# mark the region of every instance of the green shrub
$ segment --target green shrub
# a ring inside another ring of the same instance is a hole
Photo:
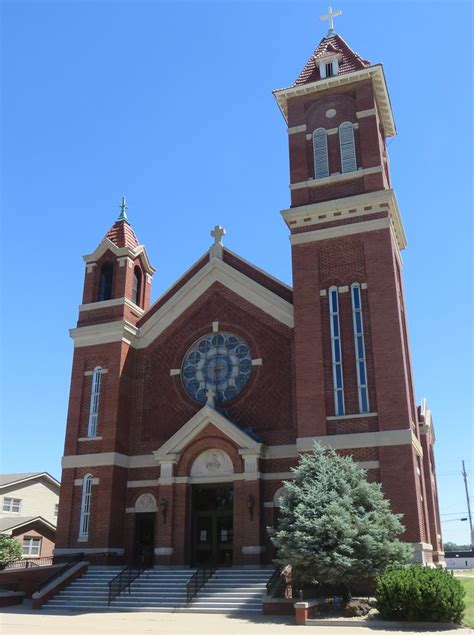
[[[4,568],[9,562],[22,558],[22,547],[20,543],[14,538],[0,533],[0,568]]]
[[[425,567],[418,565],[413,565],[406,567],[397,567],[388,570],[377,578],[376,591],[377,607],[382,617],[389,620],[445,622],[461,623],[465,607],[464,598],[465,592],[460,582],[451,575],[446,569]]]

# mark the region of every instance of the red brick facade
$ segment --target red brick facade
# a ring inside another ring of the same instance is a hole
[[[389,177],[385,138],[394,132],[382,69],[359,58],[333,35],[330,49],[339,55],[339,76],[320,79],[317,58],[307,64],[296,86],[275,93],[289,128],[291,208],[282,213],[292,235],[293,290],[227,250],[219,242],[150,307],[152,266],[126,219],[117,221],[94,253],[87,256],[84,292],[77,328],[72,331],[75,345],[56,545],[57,551],[107,551],[126,562],[148,541],[154,563],[179,565],[196,563],[196,541],[207,540],[207,529],[196,533],[199,487],[222,484],[233,488],[232,508],[226,512],[233,520],[231,541],[226,528],[218,530],[230,546],[224,558],[238,565],[272,561],[273,551],[266,527],[274,525],[278,505],[275,495],[297,461],[298,452],[310,450],[314,437],[352,457],[368,470],[368,479],[380,482],[395,511],[404,514],[405,540],[413,544],[415,559],[427,562],[442,560],[442,552],[433,450],[434,436],[429,409],[416,410],[402,287],[400,250],[405,246],[403,230]],[[250,377],[238,396],[215,407],[210,396],[206,405],[191,398],[182,384],[183,359],[194,342],[211,333],[233,333],[249,345],[252,361]],[[337,287],[342,355],[344,414],[335,411],[329,289]],[[361,411],[351,287],[355,282],[360,285],[369,409]],[[328,177],[319,182],[314,173],[312,133],[319,128],[327,130]],[[353,125],[356,170],[345,175],[341,160],[339,126],[346,121]],[[101,377],[95,432],[91,435],[91,403],[97,371]],[[88,522],[84,526],[84,478],[92,477]],[[102,298],[104,263],[112,270],[109,296]]]

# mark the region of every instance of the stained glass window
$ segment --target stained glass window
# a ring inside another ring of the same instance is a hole
[[[351,284],[351,291],[353,315],[353,322],[355,346],[356,358],[356,368],[358,384],[359,402],[359,409],[360,413],[364,413],[369,412],[368,389],[367,381],[366,362],[363,325],[362,316],[361,289],[358,283]]]
[[[336,416],[340,416],[345,415],[343,377],[339,318],[338,287],[330,287],[329,292],[330,322],[332,359],[333,375],[333,384],[335,407],[335,412]]]
[[[228,333],[214,333],[203,337],[193,344],[184,358],[181,375],[186,392],[194,399],[202,403],[207,403],[210,390],[216,403],[223,403],[236,397],[248,382],[251,373],[252,363],[249,346],[238,336]]]

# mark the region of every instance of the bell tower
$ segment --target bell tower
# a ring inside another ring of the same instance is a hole
[[[307,447],[307,439],[315,437],[358,460],[373,461],[374,474],[397,512],[404,512],[405,533],[403,539],[413,544],[415,559],[424,562],[435,560],[442,551],[441,538],[428,519],[425,479],[421,463],[423,452],[414,392],[403,295],[401,250],[407,245],[395,194],[391,186],[386,139],[395,135],[396,130],[382,64],[372,64],[354,51],[334,30],[333,18],[341,14],[330,9],[324,20],[329,20],[329,32],[321,41],[292,86],[273,92],[288,127],[291,206],[281,213],[289,229],[292,248],[295,332],[295,361],[298,441],[300,448]]]
[[[66,457],[74,457],[75,465],[62,468],[61,496],[55,554],[64,554],[79,550],[88,551],[95,545],[100,545],[103,552],[114,554],[122,552],[123,530],[125,509],[127,470],[124,465],[94,458],[104,456],[127,455],[129,451],[130,425],[133,410],[134,370],[135,357],[131,342],[137,331],[137,323],[150,305],[151,283],[154,270],[149,260],[144,246],[140,244],[128,220],[126,202],[123,196],[119,216],[94,252],[85,256],[85,282],[77,327],[69,331],[74,340],[74,352],[64,453]],[[100,510],[101,520],[90,526],[83,500],[88,500],[86,509]]]
[[[104,317],[115,319],[122,317],[134,325],[150,305],[151,287],[152,277],[155,270],[150,263],[144,246],[140,244],[128,220],[126,200],[123,196],[118,217],[94,252],[83,257],[86,265],[83,300],[80,310],[78,326],[94,324],[98,320],[104,323]]]

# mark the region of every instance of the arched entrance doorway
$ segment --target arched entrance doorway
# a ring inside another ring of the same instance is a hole
[[[193,480],[192,495],[191,561],[193,566],[211,565],[216,566],[232,566],[233,554],[233,515],[234,499],[233,482],[224,482],[234,471],[232,461],[226,452],[216,449],[211,449],[200,454],[194,462],[191,468],[190,475]]]
[[[157,506],[155,497],[151,494],[145,493],[138,498],[135,504],[135,513],[134,550],[133,559],[135,564],[149,568],[153,566],[154,556],[155,532]]]

